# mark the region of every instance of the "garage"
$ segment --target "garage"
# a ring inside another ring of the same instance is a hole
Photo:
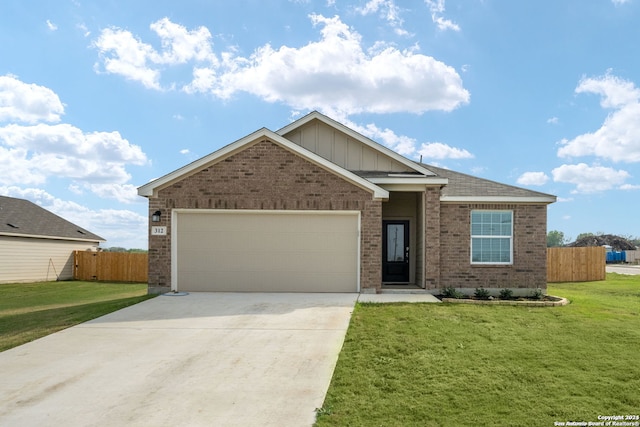
[[[359,292],[359,233],[360,211],[292,211],[200,210],[173,209],[173,245],[173,281],[178,291],[271,292]]]

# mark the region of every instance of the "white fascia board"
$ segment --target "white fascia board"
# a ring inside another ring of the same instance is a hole
[[[417,178],[410,178],[388,177],[378,177],[376,178],[369,178],[368,181],[377,184],[410,184],[433,185],[448,185],[448,178],[433,178],[429,177]]]
[[[496,196],[441,196],[440,201],[444,203],[534,203],[538,204],[543,203],[547,204],[556,202],[556,196],[542,196],[520,197]]]
[[[276,133],[282,135],[292,131],[306,124],[312,120],[317,119],[330,126],[337,129],[342,132],[373,149],[386,155],[401,163],[415,171],[428,176],[435,176],[433,172],[404,157],[390,149],[372,140],[342,124],[316,111],[314,111],[294,122],[278,130]]]
[[[262,138],[267,138],[323,168],[328,170],[361,187],[372,191],[374,199],[388,199],[389,195],[388,191],[321,157],[301,147],[278,134],[265,128],[263,128],[255,132],[208,155],[151,182],[138,188],[138,194],[147,197],[153,196],[158,189],[180,178],[185,177],[196,172],[217,160],[225,158],[234,153],[241,150],[244,146]]]
[[[57,236],[38,235],[26,234],[12,233],[0,232],[0,236],[12,237],[27,238],[41,239],[54,240],[73,241],[87,243],[93,243],[98,244],[101,242],[107,242],[103,239],[98,240],[96,239],[90,239],[76,238]]]

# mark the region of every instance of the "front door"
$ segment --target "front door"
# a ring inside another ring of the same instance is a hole
[[[383,223],[383,244],[382,281],[393,283],[408,283],[410,275],[409,260],[409,221],[403,220],[385,220]]]

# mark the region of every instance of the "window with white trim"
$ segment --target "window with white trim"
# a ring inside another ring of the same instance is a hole
[[[471,264],[513,264],[513,211],[472,210],[471,215]]]

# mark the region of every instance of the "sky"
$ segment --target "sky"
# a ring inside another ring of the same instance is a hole
[[[29,200],[107,239],[103,247],[147,248],[147,200],[137,195],[137,188],[264,127],[275,131],[315,109],[409,158],[464,173],[557,196],[559,200],[548,208],[548,230],[559,230],[570,240],[585,232],[640,236],[640,57],[636,46],[640,37],[640,0],[317,0],[135,0],[1,0],[0,5],[0,194]]]

